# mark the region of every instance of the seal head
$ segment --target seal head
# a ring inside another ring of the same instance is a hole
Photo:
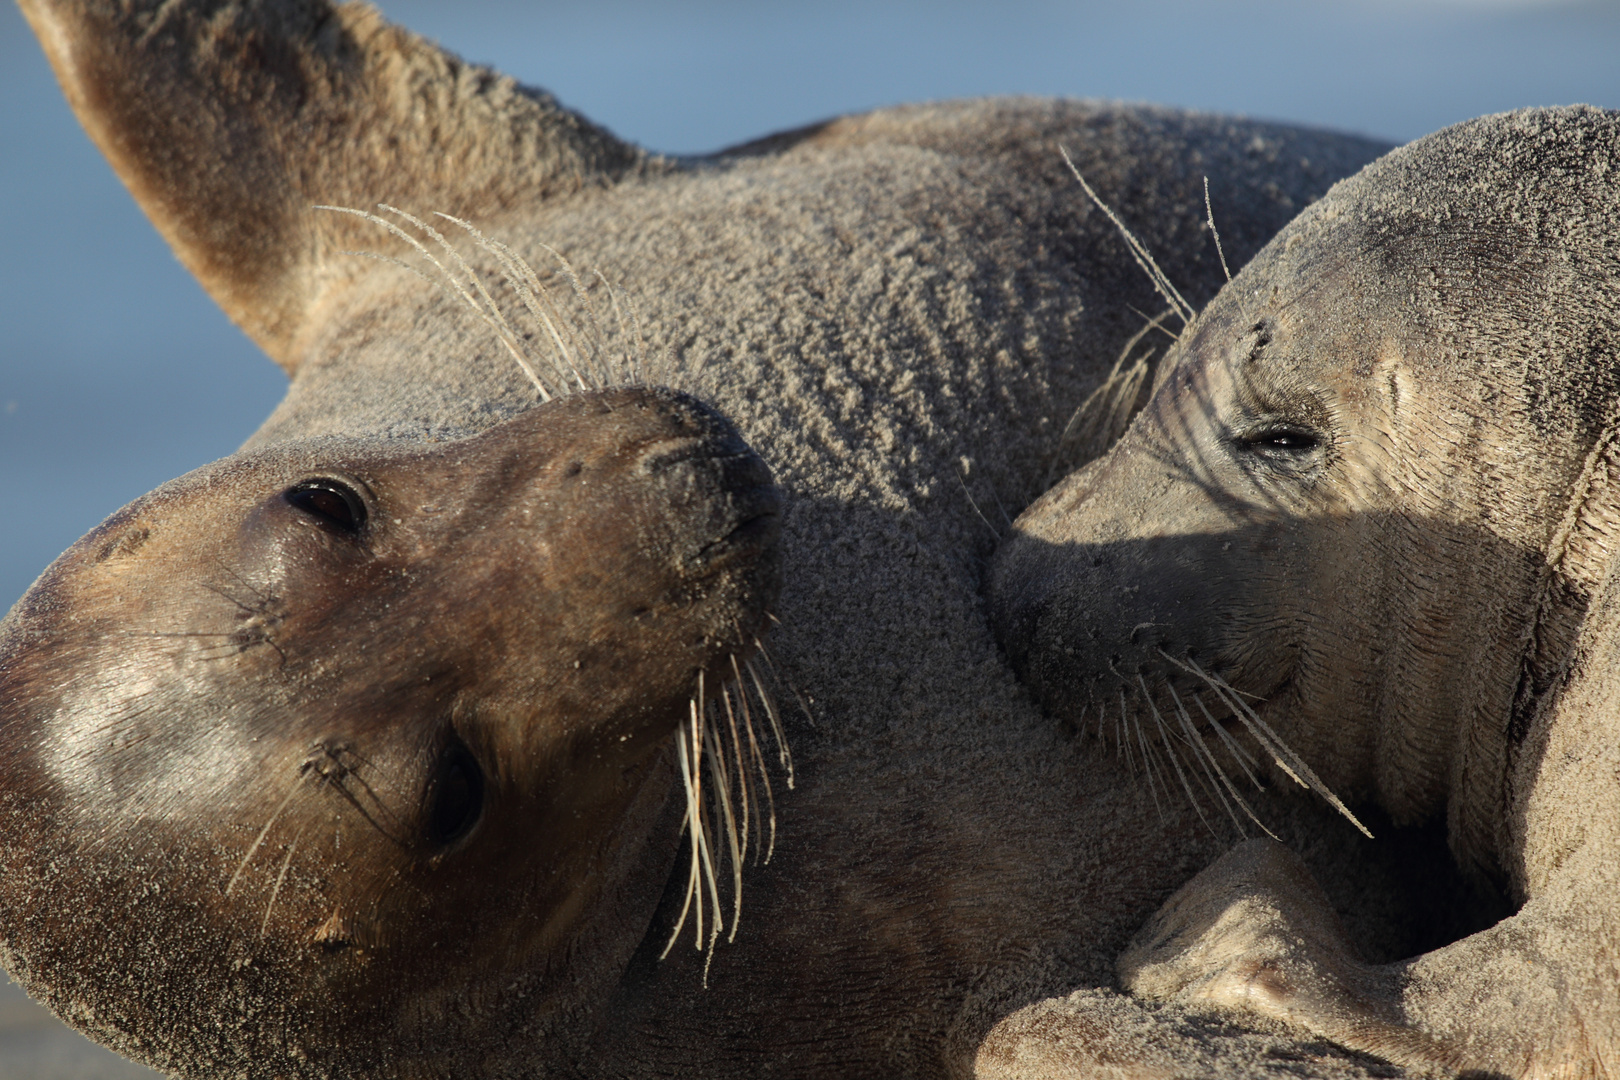
[[[1235,710],[1192,670],[1200,668],[1259,700],[1258,713],[1346,799],[1376,799],[1399,821],[1416,821],[1446,809],[1448,797],[1477,780],[1452,836],[1466,862],[1497,849],[1508,717],[1560,528],[1594,445],[1612,424],[1620,378],[1613,287],[1612,113],[1575,110],[1488,119],[1452,129],[1388,156],[1337,188],[1277,237],[1205,310],[1183,338],[1155,395],[1112,453],[1061,483],[1026,511],[995,561],[992,602],[1002,644],[1051,709],[1071,716],[1118,686],[1204,690],[1217,717]],[[1550,583],[1586,595],[1594,583],[1568,565]],[[1514,180],[1545,177],[1531,194]]]
[[[465,1047],[499,1045],[494,1032],[545,1029],[560,994],[578,1009],[583,984],[612,980],[646,931],[679,831],[669,819],[670,739],[705,673],[715,686],[760,632],[778,583],[778,494],[764,465],[725,420],[671,390],[618,389],[557,400],[471,438],[434,444],[316,440],[243,455],[188,475],[131,504],[59,558],[8,618],[0,638],[0,717],[7,967],[109,1043],[161,1065],[213,1060],[210,1072],[349,1074],[389,1071],[401,1058],[430,1073],[466,1068]],[[345,1030],[308,1038],[309,1017]],[[187,1018],[234,1016],[234,1029]]]

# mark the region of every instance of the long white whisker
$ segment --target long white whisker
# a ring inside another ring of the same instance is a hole
[[[1096,206],[1103,211],[1125,240],[1133,257],[1159,293],[1176,311],[1184,326],[1193,320],[1195,313],[1190,304],[1185,301],[1153,259],[1148,251],[1107,204],[1103,202],[1082,175],[1065,148],[1059,147],[1063,159],[1077,180]]]
[[[701,860],[700,848],[702,826],[687,748],[688,725],[683,725],[676,731],[678,759],[687,801],[686,826],[690,841],[690,873],[686,901],[671,937],[660,959],[666,956],[678,937],[696,895],[697,940],[701,949],[703,912],[702,907],[700,870]],[[696,729],[696,701],[691,702],[692,716],[689,722],[691,728]]]
[[[603,367],[602,357],[606,350],[606,343],[599,318],[586,288],[569,261],[555,249],[545,244],[539,244],[542,248],[550,253],[558,262],[576,297],[585,311],[594,339],[590,344],[591,359],[598,375],[605,380],[604,385],[611,383],[611,371]]]
[[[1182,768],[1179,758],[1171,739],[1171,732],[1155,704],[1142,675],[1138,672],[1137,679],[1143,695],[1163,741],[1163,750],[1169,758],[1176,775],[1196,813],[1211,833],[1215,834],[1204,813],[1200,802],[1193,791]]]
[[[1214,221],[1209,189],[1208,176],[1203,176],[1203,187],[1206,206],[1207,224],[1214,241],[1222,270],[1227,282],[1231,282],[1232,276],[1224,256],[1224,251]]]
[[[789,789],[793,789],[795,781],[794,767],[790,750],[783,727],[772,696],[764,684],[755,661],[751,657],[744,666],[752,680],[771,724],[771,728],[778,745],[778,761],[786,771],[786,782]]]
[[[732,698],[733,693],[745,693],[740,687],[730,686],[724,688],[721,696],[727,718],[730,733],[739,792],[741,826],[740,849],[746,855],[750,833],[750,817],[757,811],[754,805],[755,799],[750,776],[743,757],[742,742]]]
[[[1231,818],[1241,837],[1246,837],[1246,831],[1226,795],[1229,790],[1253,819],[1255,815],[1235,792],[1232,784],[1212,752],[1198,734],[1190,716],[1171,682],[1166,680],[1166,688],[1174,702],[1176,714],[1187,739],[1194,748],[1195,755],[1223,808]],[[1264,828],[1256,819],[1256,824]]]
[[[568,322],[550,299],[548,293],[529,264],[503,243],[487,236],[466,221],[441,213],[440,216],[466,230],[481,247],[495,256],[502,266],[519,298],[551,340],[557,356],[552,365],[566,386],[566,376],[571,373],[581,392],[589,389],[581,376],[576,363],[558,328],[559,324],[568,329]]]
[[[726,772],[725,759],[711,726],[706,728],[705,738],[708,745],[712,783],[717,790],[726,831],[732,869],[733,899],[733,919],[727,941],[734,941],[740,922],[742,903],[742,857],[739,847],[737,823],[732,809],[729,791],[730,782]]]
[[[471,295],[459,279],[419,241],[391,221],[369,212],[345,207],[318,205],[314,209],[352,215],[378,226],[409,245],[425,260],[437,270],[441,277],[440,287],[446,287],[485,323],[508,351],[520,369],[535,387],[543,402],[553,397],[525,356],[517,338],[492,300],[488,309]],[[395,264],[426,280],[432,281],[426,275],[398,259],[364,252],[352,253]],[[411,216],[383,204],[383,208],[400,214],[408,220],[415,221]]]
[[[1247,778],[1257,790],[1265,790],[1263,786],[1251,770],[1259,767],[1254,758],[1226,731],[1224,723],[1217,722],[1200,696],[1195,695],[1194,699],[1210,724]]]
[[[298,777],[294,782],[285,796],[273,811],[244,856],[229,881],[224,891],[224,896],[229,897],[238,881],[267,836],[292,799],[301,789],[302,778]]]
[[[692,716],[694,728],[692,743],[694,756],[694,780],[698,788],[699,850],[702,857],[704,873],[709,889],[712,909],[711,930],[707,943],[710,950],[722,929],[722,912],[713,855],[709,838],[706,804],[702,798],[701,783],[703,768],[703,753],[706,742],[703,737],[706,702],[704,691],[704,673],[700,670],[698,680],[698,696],[693,705]],[[701,944],[701,928],[698,935]]]
[[[259,933],[261,939],[265,936],[273,910],[286,877],[298,843],[304,833],[302,828],[291,841],[267,902]]]
[[[1148,743],[1138,713],[1133,710],[1130,716],[1130,728],[1134,732],[1142,758],[1144,775],[1146,776],[1151,796],[1161,821],[1164,817],[1164,809],[1158,798],[1156,780],[1154,772],[1154,763],[1148,754]],[[1168,788],[1165,795],[1168,799]]]
[[[739,691],[739,702],[744,715],[744,726],[750,745],[750,751],[765,790],[768,814],[768,839],[762,862],[769,863],[774,847],[776,835],[776,818],[773,788],[766,763],[756,735],[751,711],[748,702],[747,691],[738,662],[733,654],[732,665]]]
[[[1219,677],[1205,671],[1189,656],[1184,664],[1173,659],[1175,663],[1203,679],[1271,755],[1275,763],[1298,784],[1314,790],[1369,839],[1374,836],[1320,779],[1308,765],[1272,731],[1226,682]]]

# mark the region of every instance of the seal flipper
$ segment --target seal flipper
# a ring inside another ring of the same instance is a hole
[[[315,307],[350,284],[345,271],[327,262],[345,248],[376,247],[377,234],[349,216],[316,213],[313,203],[370,207],[382,200],[484,220],[511,208],[615,180],[652,162],[649,156],[541,95],[487,69],[469,65],[406,30],[389,24],[370,6],[305,0],[247,3],[189,0],[127,4],[104,0],[20,0],[80,121],[172,248],[232,319],[290,373],[296,373]]]
[[[1455,1052],[1405,1020],[1400,1007],[1400,982],[1396,970],[1376,968],[1358,961],[1335,911],[1303,862],[1290,848],[1271,839],[1256,839],[1238,845],[1170,897],[1118,960],[1120,983],[1138,997],[1247,1012],[1295,1026],[1349,1048],[1374,1055],[1406,1067],[1451,1069],[1459,1064]]]

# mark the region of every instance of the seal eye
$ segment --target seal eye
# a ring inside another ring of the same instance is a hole
[[[469,750],[457,740],[441,755],[437,770],[429,788],[426,831],[428,841],[439,846],[448,846],[466,836],[481,817],[484,800],[484,779],[482,769]]]
[[[1300,427],[1281,425],[1273,425],[1245,434],[1237,440],[1242,449],[1277,453],[1298,454],[1316,450],[1321,444],[1321,439],[1316,433]]]
[[[347,536],[356,536],[367,522],[366,504],[355,491],[346,485],[330,479],[313,479],[301,482],[286,491],[283,496],[286,502],[313,519],[321,527],[329,532]]]

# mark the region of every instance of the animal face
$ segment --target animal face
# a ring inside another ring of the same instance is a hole
[[[1290,772],[1307,762],[1346,800],[1377,800],[1401,823],[1442,812],[1457,780],[1455,750],[1481,722],[1502,729],[1519,687],[1522,649],[1550,584],[1570,597],[1562,622],[1577,621],[1597,582],[1547,551],[1593,449],[1593,389],[1611,379],[1612,361],[1569,354],[1589,331],[1553,331],[1582,323],[1591,282],[1539,246],[1487,190],[1439,215],[1405,192],[1411,176],[1377,179],[1377,167],[1343,186],[1290,226],[1207,307],[1172,350],[1153,396],[1111,453],[1062,482],[1026,511],[997,555],[990,586],[1000,640],[1049,709],[1078,723],[1184,715],[1175,737],[1222,748],[1222,726],[1250,734]],[[1431,168],[1461,186],[1472,165],[1449,159]],[[1277,737],[1244,722],[1250,712]]]
[[[482,984],[543,999],[574,978],[569,952],[586,939],[639,940],[617,920],[631,880],[672,859],[671,837],[651,841],[671,780],[670,733],[686,719],[703,677],[718,687],[749,654],[777,588],[778,495],[763,464],[724,421],[690,399],[667,391],[615,390],[561,399],[469,439],[398,449],[328,440],[286,444],[197,472],[131,505],[63,556],[5,627],[0,662],[10,814],[5,902],[13,917],[49,925],[29,965],[135,969],[198,1004],[248,968],[243,1007],[321,1012],[337,999],[354,1004],[353,1046],[366,1046],[405,1009],[431,1030],[446,998]],[[501,943],[499,963],[475,959],[452,943],[469,930]],[[188,947],[206,926],[237,942],[223,951]],[[54,902],[67,889],[89,895],[64,912]],[[472,1028],[505,1021],[475,1006]],[[450,1051],[460,1037],[441,1029],[435,1054]],[[132,859],[150,871],[116,872]],[[478,885],[499,873],[501,891]]]

